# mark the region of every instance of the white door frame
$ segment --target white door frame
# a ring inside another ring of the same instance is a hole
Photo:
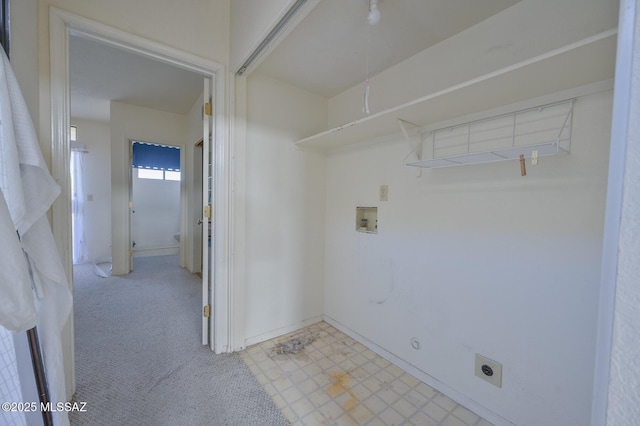
[[[229,171],[229,141],[227,121],[228,109],[225,93],[225,69],[223,65],[122,31],[51,6],[49,10],[50,52],[51,115],[52,159],[52,176],[61,187],[61,195],[52,206],[52,230],[71,285],[72,275],[70,189],[69,156],[70,96],[69,69],[69,36],[75,35],[89,38],[198,73],[210,78],[213,83],[215,107],[215,130],[213,148],[216,174],[214,178],[214,236],[212,260],[215,273],[212,277],[215,306],[213,306],[214,334],[213,350],[217,353],[230,352],[232,347],[230,340],[230,277],[231,247],[230,222],[231,197]],[[64,344],[65,358],[73,360],[73,332],[71,328],[71,341]],[[72,370],[67,372],[67,380],[71,382],[71,388],[75,388],[75,378]],[[67,367],[74,364],[66,362]]]

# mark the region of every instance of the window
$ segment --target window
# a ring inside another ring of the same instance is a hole
[[[176,181],[180,181],[180,148],[176,147],[149,143],[134,141],[132,146],[133,156],[133,167],[137,169],[138,178]]]
[[[153,179],[158,180],[177,181],[181,181],[181,176],[179,171],[167,171],[155,169],[147,169],[137,168],[137,177],[141,179]]]
[[[138,173],[138,178],[149,179],[154,179],[163,180],[164,178],[164,170],[144,169],[139,168],[137,169]]]
[[[180,181],[180,172],[178,171],[164,171],[164,179],[167,180]]]

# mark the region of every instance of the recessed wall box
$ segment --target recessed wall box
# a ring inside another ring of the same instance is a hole
[[[371,233],[377,233],[378,229],[377,207],[356,207],[356,220],[355,227],[356,231],[360,232]]]

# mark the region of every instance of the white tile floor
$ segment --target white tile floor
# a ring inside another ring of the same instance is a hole
[[[339,426],[353,425],[382,426],[401,425],[492,426],[487,421],[397,367],[325,322],[320,322],[297,332],[252,346],[241,353],[248,366],[289,422],[293,425],[316,425]]]

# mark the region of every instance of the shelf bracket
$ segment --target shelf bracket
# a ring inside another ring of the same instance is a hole
[[[400,128],[405,138],[411,149],[411,153],[415,155],[418,161],[422,161],[422,142],[420,137],[419,126],[413,123],[398,118],[397,121]],[[411,125],[410,129],[406,128]]]
[[[569,102],[569,110],[558,133],[558,135],[556,139],[556,143],[559,150],[564,149],[560,145],[560,141],[563,133],[567,127],[568,122],[571,128],[571,121],[573,117],[573,110],[574,104],[576,100],[572,98]],[[569,152],[570,148],[570,144],[571,140],[569,137],[569,145],[565,151]]]

